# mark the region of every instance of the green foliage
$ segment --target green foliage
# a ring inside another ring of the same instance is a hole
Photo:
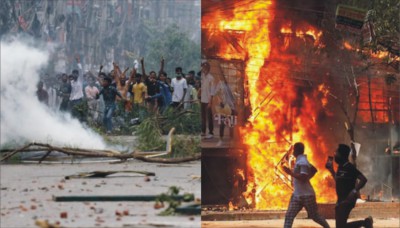
[[[383,44],[387,47],[394,46],[398,39],[400,32],[400,2],[397,0],[375,0],[371,1],[357,0],[349,0],[343,3],[352,6],[369,10],[367,18],[372,23],[375,34],[373,41],[369,46],[373,51],[378,51],[378,44]]]
[[[183,111],[178,113],[171,108],[162,115],[147,115],[136,129],[135,133],[138,137],[138,149],[146,151],[147,150],[158,150],[165,147],[166,141],[160,136],[168,134],[171,128],[175,127],[175,131],[172,142],[172,156],[168,157],[180,157],[189,156],[200,152],[200,117],[199,112],[193,110],[189,111]],[[184,137],[175,135],[177,134],[184,134]]]
[[[170,77],[174,77],[175,67],[181,66],[185,73],[191,70],[195,70],[199,68],[200,58],[200,44],[193,41],[184,33],[180,31],[178,25],[171,25],[161,30],[159,25],[154,24],[149,21],[141,21],[138,27],[138,31],[134,31],[135,35],[135,42],[137,43],[136,47],[138,50],[137,56],[134,58],[144,57],[145,61],[146,72],[148,73],[153,70],[158,72],[160,68],[160,61],[162,56],[165,61],[164,70]],[[123,42],[128,43],[125,39]]]
[[[163,118],[164,118],[161,122],[162,131],[166,133],[173,127],[177,128],[176,129],[176,134],[186,134],[199,135],[201,131],[200,105],[196,104],[193,104],[191,109],[187,111],[183,111],[179,112],[170,107],[170,108],[166,110],[163,114]]]
[[[10,30],[13,26],[15,22],[14,19],[15,17],[13,9],[13,1],[9,0],[3,0],[1,4],[0,5],[0,37],[1,37],[5,34],[10,31]]]
[[[167,192],[160,195],[156,200],[156,204],[164,204],[164,202],[168,203],[168,207],[163,211],[158,214],[164,216],[170,215],[174,215],[175,213],[176,208],[180,205],[182,200],[177,200],[173,198],[177,196],[178,196],[181,189],[181,188],[175,186],[171,186]],[[183,196],[183,201],[188,202],[193,201],[194,199],[194,195],[192,194],[185,193]]]
[[[166,142],[163,141],[161,137],[162,133],[157,120],[157,116],[149,116],[142,121],[138,127],[136,133],[135,133],[138,137],[138,149],[145,151],[146,150],[152,150],[160,148],[165,147]]]
[[[21,161],[21,155],[22,154],[18,153],[13,155],[5,161],[9,164],[13,164],[20,163]],[[5,156],[10,153],[12,152],[2,152],[0,153],[1,157]],[[3,149],[5,148],[0,148]]]
[[[200,52],[200,44],[196,43],[189,39],[185,33],[179,31],[179,29],[175,24],[166,28],[162,31],[154,31],[153,34],[155,34],[155,38],[149,41],[147,45],[151,48],[146,54],[146,68],[148,71],[153,70],[158,71],[160,67],[160,60],[162,56],[165,60],[165,66],[164,71],[167,72],[170,77],[174,78],[175,67],[181,66],[185,73],[191,70],[197,70],[201,59]]]
[[[173,141],[172,150],[173,152],[171,157],[181,157],[193,155],[196,153],[200,153],[201,150],[200,145],[200,136],[194,136],[190,137],[184,136],[186,137],[175,137]]]
[[[369,18],[374,24],[374,29],[377,36],[378,37],[393,36],[397,36],[400,32],[400,4],[398,0],[373,0],[372,10],[370,11]]]

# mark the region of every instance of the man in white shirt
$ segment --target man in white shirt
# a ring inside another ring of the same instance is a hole
[[[304,144],[300,142],[294,144],[293,150],[293,154],[296,158],[295,166],[293,171],[286,167],[282,167],[286,173],[294,178],[293,182],[294,190],[290,200],[289,207],[286,213],[285,217],[284,228],[291,228],[294,220],[296,216],[304,206],[308,214],[308,217],[312,219],[323,227],[328,228],[330,227],[326,220],[319,214],[317,206],[315,193],[313,187],[311,186],[310,179],[314,176],[317,171],[308,161],[306,155],[304,155]]]
[[[92,122],[96,122],[98,118],[98,101],[96,98],[96,97],[99,93],[99,89],[96,87],[94,78],[90,78],[89,80],[89,84],[85,87],[85,92],[87,100],[89,117]]]
[[[182,77],[182,73],[177,73],[176,78],[173,78],[171,82],[171,85],[173,89],[172,99],[172,103],[171,106],[180,110],[181,109],[183,108],[183,104],[184,98],[186,94],[188,86],[187,85],[186,79]]]
[[[86,121],[86,113],[85,106],[83,99],[84,96],[83,91],[83,83],[82,66],[80,63],[78,57],[77,59],[77,63],[79,70],[75,69],[72,71],[72,75],[70,75],[71,92],[70,97],[70,102],[69,102],[71,113],[72,116],[78,118],[78,120],[82,121]]]
[[[215,94],[215,85],[214,78],[210,73],[210,65],[208,62],[204,62],[201,66],[202,66],[201,73],[201,86],[200,90],[201,96],[200,102],[201,100],[201,128],[202,132],[201,135],[208,139],[214,138],[213,137],[213,131],[214,127],[213,123],[212,102],[213,97]],[[208,130],[209,132],[206,136],[207,121],[208,123]]]

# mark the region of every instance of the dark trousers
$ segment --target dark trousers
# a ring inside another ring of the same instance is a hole
[[[59,110],[62,111],[68,111],[69,101],[69,99],[63,99],[60,105],[60,106]]]
[[[347,203],[343,202],[338,204],[337,205],[335,208],[335,213],[336,227],[341,228],[353,228],[364,227],[365,223],[365,220],[360,220],[347,223],[348,218],[351,211],[354,207],[355,206],[355,202],[353,203]]]
[[[179,102],[173,102],[171,103],[171,107],[172,107],[178,111],[181,111],[183,108],[183,103]]]
[[[213,134],[214,125],[213,124],[213,117],[211,108],[208,107],[208,103],[201,103],[201,129],[203,134],[207,133],[206,132],[206,126],[208,121],[208,124],[209,134]]]

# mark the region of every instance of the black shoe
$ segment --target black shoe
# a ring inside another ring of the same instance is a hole
[[[365,228],[373,228],[373,218],[370,216],[366,218],[365,221]]]

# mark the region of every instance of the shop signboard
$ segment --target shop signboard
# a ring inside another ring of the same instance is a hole
[[[362,30],[366,17],[368,11],[367,10],[354,7],[345,5],[339,4],[336,10],[336,22],[335,27],[339,30],[346,30],[351,32],[360,34]]]

